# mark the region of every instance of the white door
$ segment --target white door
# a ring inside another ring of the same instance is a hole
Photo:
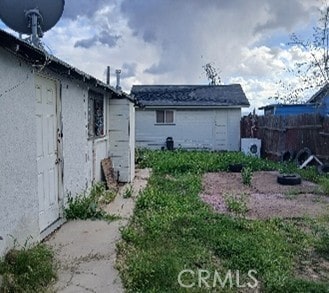
[[[227,150],[227,111],[225,110],[215,110],[214,117],[213,136],[214,146],[214,150]]]
[[[38,179],[39,214],[39,224],[41,232],[47,228],[59,218],[59,206],[58,177],[59,166],[58,162],[57,139],[57,99],[56,82],[47,78],[36,77],[35,89],[36,99],[36,114],[37,136],[37,157]]]

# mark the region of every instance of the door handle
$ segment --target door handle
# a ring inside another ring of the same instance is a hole
[[[60,157],[59,159],[58,157],[55,161],[55,163],[56,165],[60,163],[61,161]]]

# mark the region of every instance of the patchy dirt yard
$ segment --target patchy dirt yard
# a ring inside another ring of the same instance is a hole
[[[258,172],[254,172],[252,179],[251,186],[243,185],[242,178],[240,173],[219,172],[217,173],[206,173],[203,177],[203,190],[200,196],[206,202],[213,206],[216,211],[222,213],[230,213],[226,203],[228,197],[241,196],[246,199],[247,208],[246,217],[254,219],[266,219],[274,217],[286,218],[307,216],[314,217],[329,214],[329,197],[319,194],[319,186],[311,182],[302,180],[302,184],[291,186],[277,184],[277,177],[280,173],[273,171],[262,171]]]

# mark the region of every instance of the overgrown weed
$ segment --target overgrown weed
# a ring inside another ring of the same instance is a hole
[[[201,180],[203,172],[226,171],[230,163],[242,163],[253,171],[268,170],[297,170],[292,165],[283,166],[269,161],[244,156],[240,153],[189,152],[181,150],[171,152],[161,151],[143,151],[140,161],[141,166],[153,168],[153,172],[147,187],[137,200],[135,212],[129,225],[122,230],[123,241],[118,244],[118,266],[127,292],[186,292],[186,288],[182,288],[177,281],[179,273],[185,269],[195,272],[194,278],[190,275],[186,283],[197,283],[197,269],[225,272],[238,270],[244,275],[251,269],[255,270],[263,292],[310,292],[311,288],[315,288],[317,292],[327,292],[328,283],[301,279],[295,272],[295,265],[307,251],[317,248],[319,252],[328,244],[324,231],[313,237],[314,226],[309,224],[306,219],[289,219],[255,220],[214,213],[212,209],[200,200],[199,195],[202,187]],[[232,211],[240,215],[245,213],[246,206],[241,199],[233,200],[229,204]],[[318,178],[313,169],[303,171],[310,178]],[[200,292],[210,290],[207,288],[192,287],[190,292]],[[224,291],[234,292],[239,290],[236,285],[232,288],[224,288]],[[217,290],[222,292],[221,288],[213,288]]]
[[[49,247],[44,244],[29,245],[27,241],[24,245],[20,245],[14,240],[14,248],[8,251],[2,260],[0,260],[0,275],[2,275],[2,284],[0,284],[0,292],[46,292],[49,287],[56,278],[56,271],[53,252]]]
[[[96,219],[101,219],[109,221],[115,220],[119,217],[110,215],[104,211],[101,207],[102,204],[107,204],[111,202],[116,197],[116,192],[112,190],[106,190],[105,183],[98,183],[93,185],[89,192],[78,195],[74,197],[70,194],[68,194],[68,204],[64,211],[66,219],[80,219],[84,220],[89,219],[95,220]]]
[[[245,217],[246,214],[248,210],[248,203],[249,195],[246,193],[237,194],[233,193],[235,194],[225,194],[224,197],[225,203],[229,212],[232,212],[235,216],[240,217]]]

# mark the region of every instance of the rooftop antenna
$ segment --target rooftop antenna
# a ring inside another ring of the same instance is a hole
[[[116,90],[121,91],[120,81],[120,77],[121,71],[120,69],[117,69],[115,70],[117,83],[116,86]]]
[[[0,18],[7,26],[20,34],[25,34],[30,36],[29,39],[31,44],[37,47],[42,47],[40,40],[45,32],[51,29],[58,21],[62,15],[64,10],[65,0],[0,0]]]

